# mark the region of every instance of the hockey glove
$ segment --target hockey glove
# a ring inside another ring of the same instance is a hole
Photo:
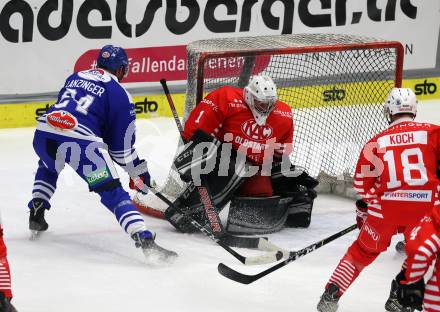
[[[138,160],[137,165],[133,168],[134,169],[129,171],[130,179],[129,185],[130,189],[136,190],[142,193],[143,194],[147,194],[148,192],[148,188],[153,186],[153,182],[152,181],[149,173],[148,170],[147,162],[144,160]]]
[[[417,310],[422,311],[423,301],[424,297],[425,285],[423,278],[415,283],[403,285],[399,283],[397,291],[397,299],[400,304],[406,307],[410,307]]]
[[[368,205],[361,199],[360,199],[356,201],[356,222],[358,229],[361,229],[368,215],[367,209],[368,211]]]

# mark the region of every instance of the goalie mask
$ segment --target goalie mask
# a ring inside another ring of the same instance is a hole
[[[417,101],[416,96],[412,90],[408,88],[393,88],[390,93],[385,103],[384,107],[384,111],[386,119],[390,124],[392,121],[392,116],[400,114],[411,114],[415,118],[417,111]]]
[[[273,81],[269,76],[260,75],[252,77],[248,85],[244,89],[244,98],[247,104],[251,110],[254,117],[258,125],[264,125],[268,116],[275,106],[277,99],[277,93],[276,86]]]

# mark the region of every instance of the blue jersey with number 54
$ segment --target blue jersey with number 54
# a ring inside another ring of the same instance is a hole
[[[57,103],[50,107],[46,114],[39,118],[37,128],[38,130],[78,139],[94,141],[102,141],[107,144],[111,156],[116,162],[126,163],[128,158],[137,158],[133,146],[135,140],[134,131],[135,110],[133,102],[131,97],[115,76],[101,69],[77,72],[69,76],[59,93]]]

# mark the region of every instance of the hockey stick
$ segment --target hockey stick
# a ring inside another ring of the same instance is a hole
[[[168,101],[169,105],[171,110],[177,127],[183,141],[184,141],[183,136],[183,134],[184,130],[179,118],[178,114],[171,96],[170,92],[168,88],[167,83],[165,78],[162,78],[160,81],[161,84]]]
[[[304,256],[340,237],[356,229],[357,225],[355,224],[347,228],[320,241],[310,245],[300,250],[291,252],[288,258],[281,262],[255,275],[250,275],[244,274],[234,270],[222,263],[218,264],[218,272],[227,278],[242,284],[249,284],[267,275]]]
[[[288,256],[288,252],[285,251],[268,241],[267,238],[257,237],[236,237],[226,233],[221,236],[216,236],[208,229],[189,216],[187,216],[193,226],[212,240],[228,252],[242,263],[246,265],[264,264],[274,262]],[[253,248],[263,251],[267,251],[267,253],[263,255],[250,257],[246,257],[240,254],[231,248],[231,244],[236,247]],[[149,189],[160,199],[180,213],[183,214],[179,207],[178,207],[162,194],[153,188]]]

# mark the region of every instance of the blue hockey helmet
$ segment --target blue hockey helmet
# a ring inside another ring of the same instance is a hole
[[[114,74],[119,68],[123,67],[124,71],[124,75],[126,75],[128,71],[128,65],[129,67],[128,59],[127,55],[125,51],[122,47],[116,47],[112,45],[105,45],[100,51],[97,59],[97,63],[98,67],[112,71]]]

